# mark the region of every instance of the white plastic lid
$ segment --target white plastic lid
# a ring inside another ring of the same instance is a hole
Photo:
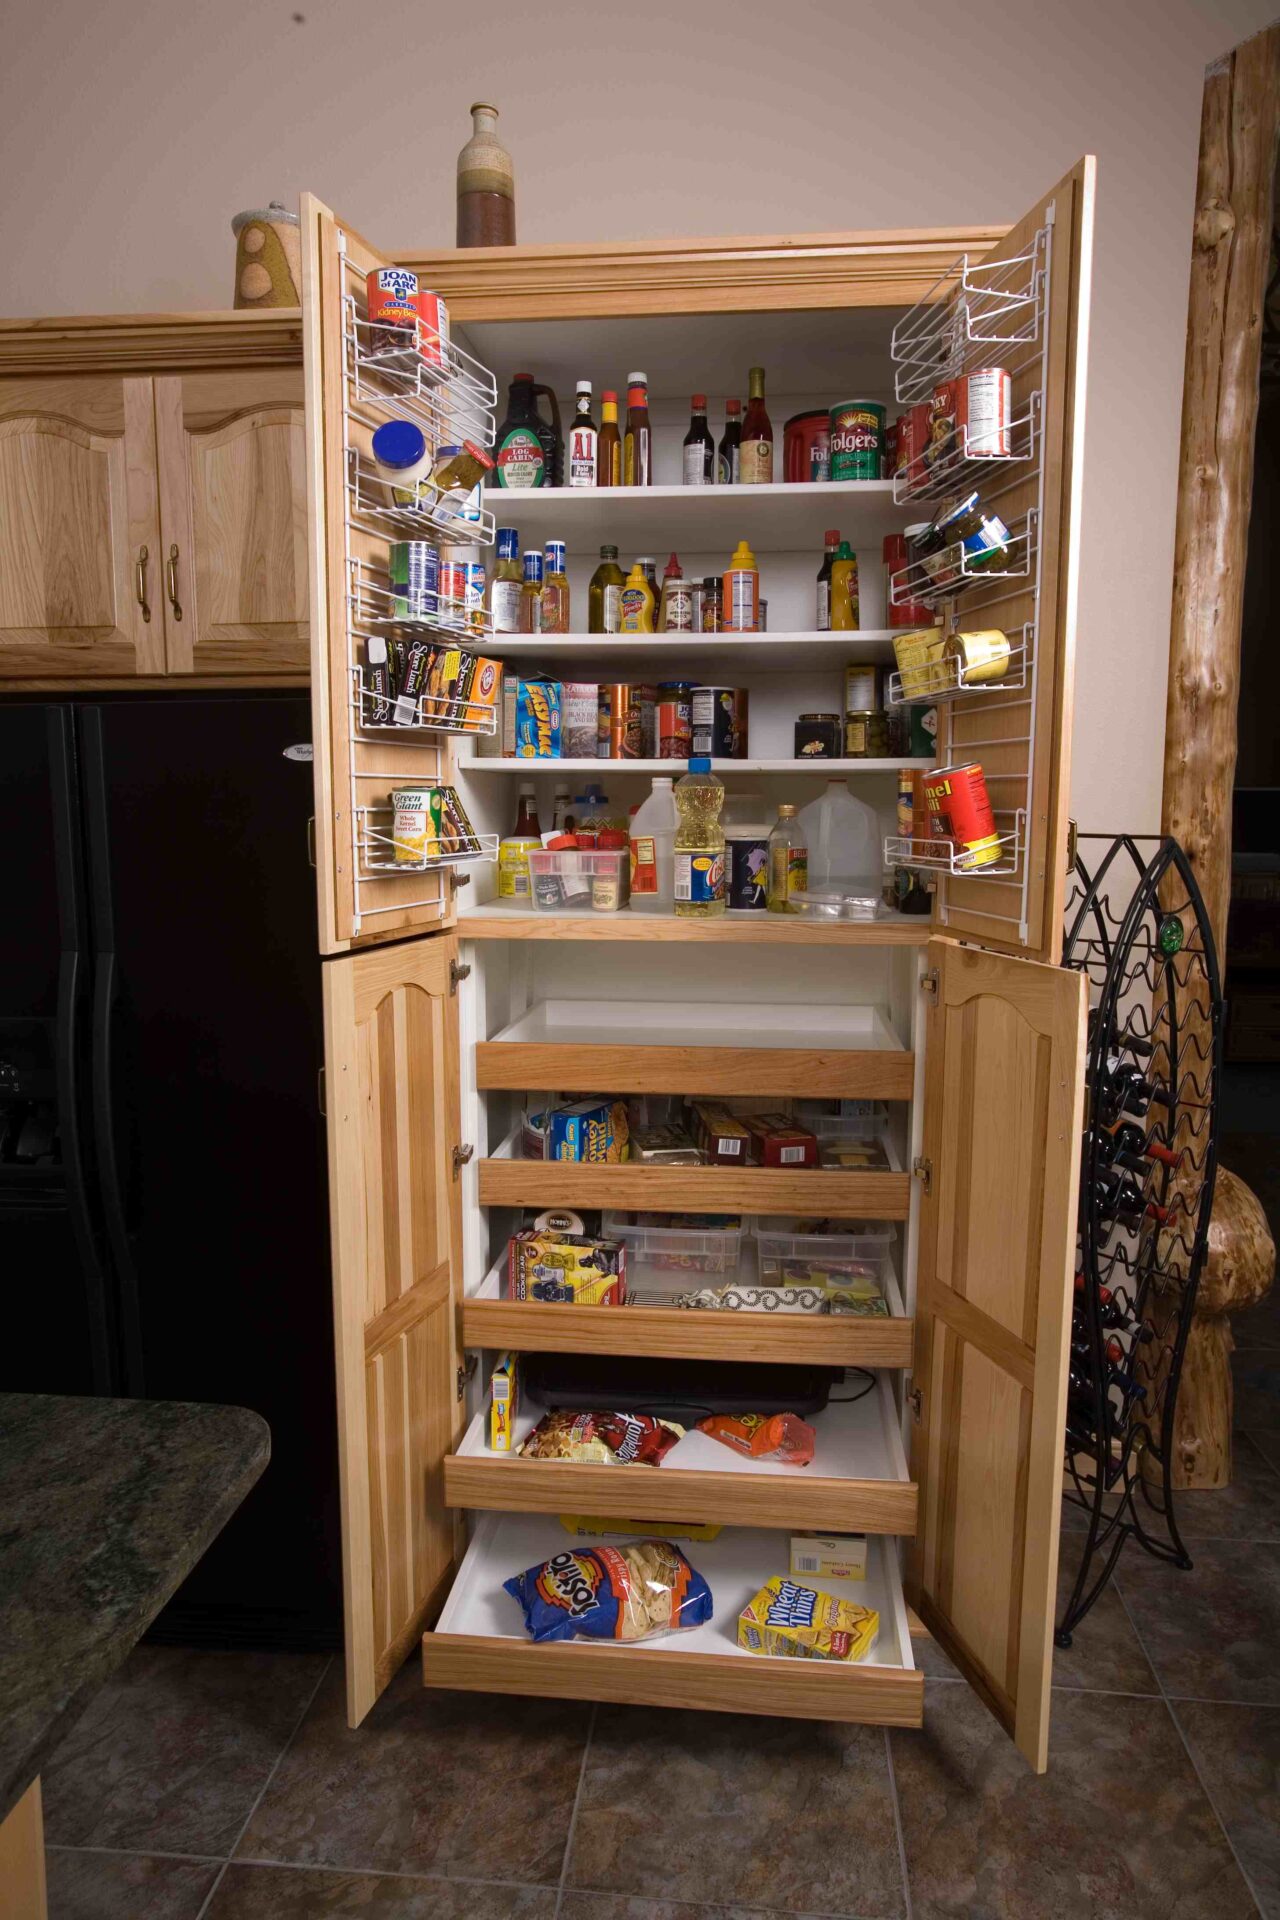
[[[590,394],[592,390],[592,383],[588,380],[579,380],[576,384],[576,392],[579,394]]]
[[[635,371],[628,374],[626,383],[628,386],[641,385],[647,385],[647,374],[642,371]]]

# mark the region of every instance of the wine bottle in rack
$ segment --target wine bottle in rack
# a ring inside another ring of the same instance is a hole
[[[1098,1087],[1093,1090],[1093,1110],[1098,1124],[1108,1128],[1115,1125],[1126,1113],[1139,1119],[1144,1117],[1153,1104],[1170,1105],[1170,1093],[1160,1082],[1146,1076],[1136,1064],[1116,1055],[1110,1055]]]
[[[1106,1168],[1098,1175],[1097,1186],[1100,1219],[1106,1227],[1118,1220],[1131,1226],[1147,1217],[1162,1225],[1168,1222],[1169,1209],[1150,1199],[1134,1179],[1112,1168]]]
[[[1139,1058],[1148,1058],[1154,1052],[1156,1043],[1150,1036],[1135,1032],[1123,1026],[1118,1032],[1112,1027],[1108,1040],[1109,1050],[1125,1049]],[[1091,1045],[1096,1038],[1102,1011],[1096,1007],[1090,1010],[1088,1021],[1088,1037]]]
[[[1176,1166],[1182,1156],[1153,1135],[1148,1135],[1134,1122],[1122,1121],[1112,1128],[1099,1130],[1099,1147],[1105,1161],[1145,1176],[1150,1169],[1148,1163],[1152,1161],[1171,1168]]]

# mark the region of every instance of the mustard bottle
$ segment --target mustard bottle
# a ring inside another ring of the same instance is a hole
[[[841,541],[832,565],[830,584],[830,628],[834,631],[856,631],[860,626],[858,575],[857,560],[849,541]]]
[[[759,623],[759,572],[754,554],[745,540],[740,540],[723,577],[723,631],[756,633]]]
[[[654,622],[655,604],[653,588],[638,560],[632,567],[621,594],[621,632],[629,633],[652,634],[655,630]]]

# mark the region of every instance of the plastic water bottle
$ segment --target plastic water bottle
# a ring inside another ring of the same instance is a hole
[[[687,774],[674,785],[674,797],[679,816],[674,845],[674,903],[676,916],[709,917],[725,913],[725,836],[719,817],[724,800],[724,784],[711,772],[711,760],[705,756],[690,759]]]
[[[630,906],[634,913],[671,913],[674,902],[674,841],[680,818],[674,797],[672,777],[654,777],[650,795],[636,812],[630,823]]]

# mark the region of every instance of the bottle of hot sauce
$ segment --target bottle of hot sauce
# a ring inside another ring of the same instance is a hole
[[[717,483],[722,485],[739,483],[740,475],[740,439],[741,435],[740,400],[735,397],[725,400],[725,430],[719,445],[717,467]]]
[[[616,391],[604,390],[601,395],[602,421],[597,444],[597,476],[596,483],[598,487],[615,487],[622,484],[622,450],[618,419],[618,399]]]
[[[651,433],[647,393],[647,376],[642,371],[628,374],[628,407],[623,456],[623,484],[629,486],[646,486],[652,484],[652,460]]]
[[[771,484],[773,480],[773,448],[772,429],[764,398],[764,368],[756,367],[749,371],[749,399],[741,430],[740,475],[742,484]]]

